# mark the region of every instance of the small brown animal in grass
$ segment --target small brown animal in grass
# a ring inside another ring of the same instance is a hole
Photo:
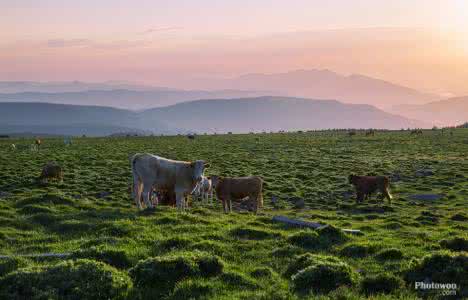
[[[254,207],[254,211],[257,212],[259,208],[263,207],[263,198],[262,194],[263,184],[263,180],[260,176],[238,177],[229,177],[211,176],[212,184],[216,192],[217,198],[220,199],[223,204],[224,211],[227,213],[232,211],[232,201],[239,201],[249,196],[249,200]]]
[[[366,198],[368,198],[373,192],[380,191],[382,195],[382,199],[387,198],[391,204],[392,196],[389,192],[389,184],[390,182],[388,176],[365,176],[349,175],[349,183],[354,185],[356,190],[357,198],[357,202],[362,202]]]
[[[48,162],[43,168],[41,174],[38,179],[43,183],[47,183],[49,179],[55,179],[61,181],[63,181],[63,172],[62,167],[55,162]]]
[[[35,140],[35,144],[38,150],[39,150],[40,147],[42,143],[41,139],[37,138]]]

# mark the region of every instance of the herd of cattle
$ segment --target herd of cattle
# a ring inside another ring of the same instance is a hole
[[[138,208],[143,210],[143,202],[146,207],[151,208],[155,205],[176,205],[178,209],[183,210],[188,206],[186,196],[191,195],[201,197],[205,199],[212,199],[214,190],[218,199],[222,202],[223,208],[226,213],[232,211],[232,201],[241,201],[247,198],[256,213],[263,205],[263,179],[258,176],[234,177],[224,177],[218,176],[204,177],[204,171],[210,165],[201,159],[191,162],[173,160],[150,154],[135,154],[130,158],[133,178],[133,185],[132,196]],[[365,176],[349,175],[349,182],[356,188],[357,201],[361,202],[377,191],[381,193],[382,197],[391,201],[392,197],[389,192],[389,178],[385,176]]]
[[[234,177],[204,176],[205,169],[210,165],[201,159],[191,162],[173,160],[150,154],[143,154],[137,153],[130,157],[133,180],[132,196],[139,210],[143,209],[143,203],[148,209],[160,204],[174,206],[181,210],[185,210],[188,205],[187,199],[189,195],[206,200],[213,200],[214,191],[218,199],[222,202],[223,208],[226,213],[232,211],[232,203],[248,199],[250,206],[256,212],[263,207],[263,179],[258,176]],[[357,202],[361,202],[377,191],[381,193],[382,200],[386,197],[390,202],[392,198],[389,192],[389,178],[385,176],[365,176],[349,175],[349,183],[355,186]],[[38,180],[42,183],[47,183],[48,179],[54,179],[63,180],[63,171],[60,165],[54,162],[49,162],[43,168]],[[42,143],[41,139],[36,139],[33,145],[38,150]],[[65,145],[72,145],[71,139],[64,139]],[[374,135],[374,131],[368,131],[365,135]],[[12,143],[12,149],[17,147]]]

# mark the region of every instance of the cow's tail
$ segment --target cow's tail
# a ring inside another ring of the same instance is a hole
[[[389,179],[390,178],[386,177],[384,179],[384,184],[383,193],[386,198],[390,201],[393,199],[393,196],[390,194],[389,189],[390,184]]]
[[[133,154],[135,155],[130,156],[130,161],[132,173],[133,181],[132,193],[132,197],[136,202],[138,207],[141,207],[140,200],[141,193],[140,188],[140,182],[139,177],[137,173],[135,165],[138,157],[138,154]]]

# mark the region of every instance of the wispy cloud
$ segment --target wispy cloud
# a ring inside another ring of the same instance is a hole
[[[74,47],[88,46],[92,43],[90,40],[86,39],[51,39],[47,41],[47,46],[53,48]]]
[[[173,31],[182,30],[183,28],[184,27],[173,26],[170,26],[166,27],[162,27],[150,28],[144,31],[138,33],[141,34],[148,34],[165,32],[169,32]]]

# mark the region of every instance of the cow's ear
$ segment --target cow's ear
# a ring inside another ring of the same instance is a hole
[[[193,167],[195,166],[195,162],[190,162],[190,167],[194,168]]]
[[[209,163],[205,163],[204,166],[205,168],[209,168],[210,166],[210,164]]]

